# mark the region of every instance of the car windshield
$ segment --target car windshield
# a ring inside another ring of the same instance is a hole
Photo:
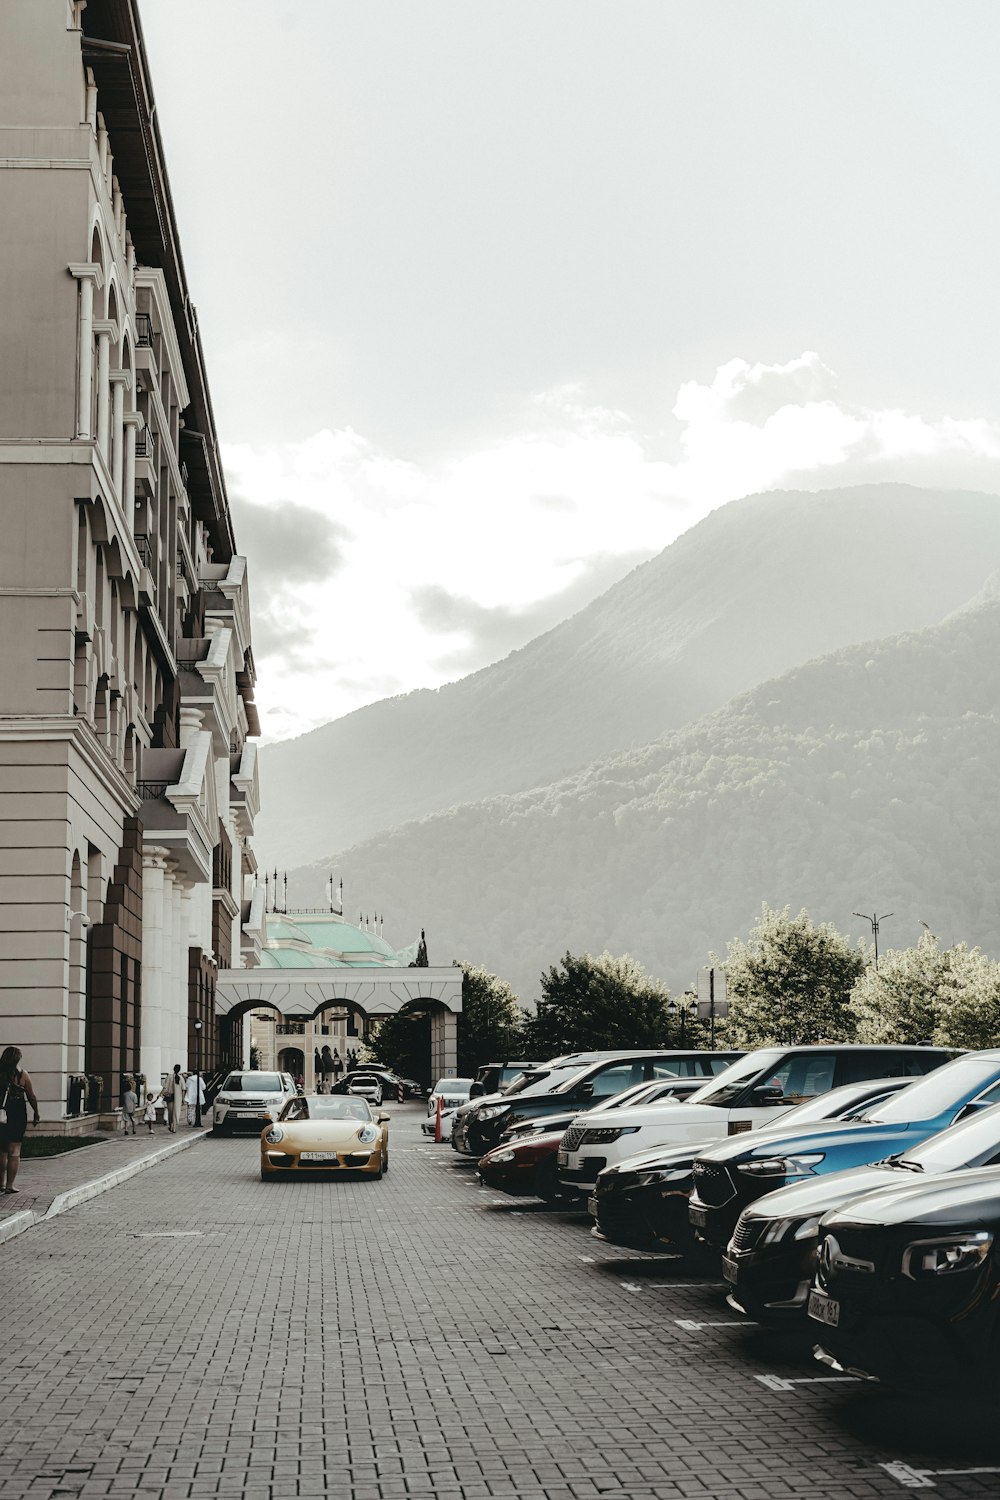
[[[965,1096],[977,1092],[1000,1075],[1000,1053],[966,1055],[936,1070],[865,1113],[864,1120],[879,1123],[903,1124],[932,1119],[951,1106],[960,1103]]]
[[[984,1153],[989,1157],[1000,1153],[1000,1107],[994,1105],[978,1112],[973,1116],[935,1135],[925,1142],[906,1151],[901,1160],[903,1165],[914,1164],[927,1173],[955,1171],[983,1157]]]
[[[514,1095],[523,1092],[536,1085],[540,1085],[549,1078],[553,1069],[534,1070],[521,1074],[510,1083],[501,1087],[499,1091],[506,1096]]]
[[[307,1098],[294,1098],[286,1104],[279,1117],[283,1121],[328,1120],[369,1121],[373,1118],[366,1100],[340,1096],[314,1096]]]
[[[281,1075],[259,1072],[250,1073],[233,1073],[226,1079],[221,1092],[228,1093],[282,1093]]]
[[[753,1052],[735,1062],[701,1088],[686,1097],[685,1104],[705,1104],[718,1107],[728,1107],[755,1079],[766,1080],[786,1054],[780,1049]]]
[[[447,1094],[462,1093],[469,1093],[473,1080],[469,1078],[446,1077],[438,1080],[433,1090],[434,1094],[441,1093]]]
[[[848,1118],[867,1118],[867,1110],[874,1110],[887,1095],[897,1091],[893,1080],[881,1080],[881,1091],[874,1082],[870,1085],[848,1084],[817,1096],[783,1114],[780,1120],[780,1129],[784,1131],[809,1122]]]

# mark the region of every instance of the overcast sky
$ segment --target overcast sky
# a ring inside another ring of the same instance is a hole
[[[268,737],[293,735],[388,694],[439,684],[497,659],[572,612],[723,501],[770,486],[815,488],[879,477],[1000,490],[998,179],[1000,5],[984,0],[485,0],[139,0],[190,288],[198,310],[239,545],[250,561],[260,704]]]

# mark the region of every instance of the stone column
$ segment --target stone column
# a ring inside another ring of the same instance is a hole
[[[125,444],[124,467],[124,488],[121,497],[123,510],[130,529],[134,532],[135,510],[135,477],[136,443],[137,435],[144,425],[144,419],[141,412],[133,410],[124,412]]]
[[[131,388],[131,373],[126,370],[115,370],[109,374],[112,390],[111,447],[111,464],[113,487],[120,503],[124,509],[123,485],[124,475],[124,403],[125,392]]]
[[[181,706],[179,713],[179,747],[186,750],[191,744],[195,736],[201,732],[203,720],[203,712],[197,708]]]
[[[78,280],[80,287],[80,318],[78,356],[79,376],[77,425],[77,438],[88,439],[92,436],[91,423],[93,372],[93,342],[94,332],[93,303],[95,287],[99,290],[103,284],[101,267],[96,263],[75,263],[68,266],[69,271]]]
[[[143,851],[143,983],[140,1042],[140,1070],[145,1074],[149,1088],[154,1091],[166,1066],[163,1058],[163,1015],[164,987],[167,980],[164,949],[167,932],[166,900],[168,896],[166,848],[148,844]]]
[[[110,462],[110,345],[117,336],[117,331],[114,323],[108,320],[97,320],[94,325],[98,340],[97,443],[106,462]]]
[[[431,1036],[430,1041],[432,1084],[440,1077],[457,1074],[457,1016],[444,1008],[432,1010],[431,1021]]]

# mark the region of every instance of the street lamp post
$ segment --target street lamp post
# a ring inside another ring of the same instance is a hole
[[[872,930],[874,945],[874,966],[877,973],[878,967],[878,934],[881,922],[891,917],[893,913],[884,914],[880,916],[875,914],[869,915],[855,912],[852,914],[870,923]]]
[[[667,1010],[672,1020],[679,1014],[680,1020],[680,1045],[682,1050],[686,1049],[687,1039],[687,1019],[689,1015],[693,1016],[695,1005],[694,1001],[685,1000],[679,1005],[673,1000],[668,1001]]]
[[[201,1105],[201,1039],[202,1023],[201,1019],[195,1019],[194,1026],[196,1041],[196,1089],[195,1112],[194,1128],[200,1128],[202,1124]]]

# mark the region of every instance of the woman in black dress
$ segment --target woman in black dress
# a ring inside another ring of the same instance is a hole
[[[33,1124],[39,1124],[39,1109],[29,1075],[20,1066],[21,1050],[9,1045],[0,1056],[0,1104],[6,1111],[6,1121],[0,1124],[0,1190],[8,1194],[18,1192],[14,1185],[20,1161],[21,1147],[27,1128],[27,1103],[31,1104],[33,1111]]]

